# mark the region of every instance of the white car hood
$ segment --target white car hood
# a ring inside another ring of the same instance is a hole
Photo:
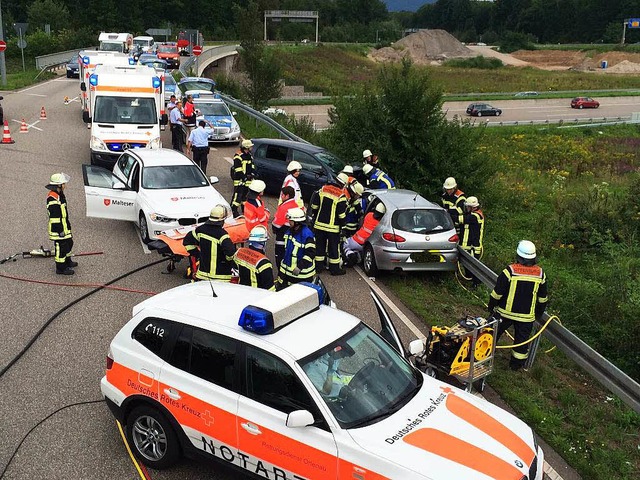
[[[529,468],[535,455],[533,434],[530,428],[520,420],[507,412],[479,398],[426,376],[421,390],[410,402],[392,416],[370,426],[348,430],[353,439],[361,448],[415,472],[426,479],[437,480],[463,479],[468,480],[518,480],[529,473]]]
[[[211,186],[206,187],[164,190],[143,190],[143,196],[145,201],[154,212],[173,218],[190,217],[208,217],[210,211],[215,205],[220,204],[228,205],[221,195]]]

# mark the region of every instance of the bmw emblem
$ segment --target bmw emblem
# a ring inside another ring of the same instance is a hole
[[[516,459],[515,464],[518,468],[522,468],[524,465],[520,460],[517,460]]]
[[[122,151],[127,150],[131,148],[131,145],[128,143],[123,143],[122,146]]]

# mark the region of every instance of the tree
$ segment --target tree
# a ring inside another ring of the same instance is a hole
[[[44,30],[45,24],[50,24],[52,31],[58,31],[68,27],[70,16],[69,11],[64,3],[53,0],[36,0],[27,8],[28,18],[29,22],[34,28]]]
[[[416,190],[428,198],[435,198],[441,190],[442,181],[449,176],[460,177],[468,191],[478,192],[492,173],[492,167],[482,160],[476,152],[475,143],[484,130],[470,126],[469,122],[448,121],[442,111],[442,93],[433,85],[426,70],[415,67],[406,59],[400,66],[386,66],[382,68],[373,87],[364,87],[354,97],[334,99],[334,107],[330,112],[330,128],[326,131],[322,141],[329,148],[345,158],[352,158],[367,147],[380,156],[382,168],[389,172],[401,187]]]
[[[248,84],[244,88],[245,94],[253,108],[260,110],[267,106],[269,99],[280,96],[282,87],[281,82],[281,67],[262,40],[262,25],[260,19],[258,5],[253,1],[244,9],[236,6],[236,14],[241,42],[240,59],[248,78]]]

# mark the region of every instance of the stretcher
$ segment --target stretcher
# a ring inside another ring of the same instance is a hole
[[[148,245],[149,249],[158,251],[158,253],[169,258],[169,262],[167,265],[167,272],[170,273],[175,270],[175,264],[181,261],[183,257],[189,258],[190,256],[183,244],[183,238],[201,224],[196,224],[192,225],[166,230],[161,233],[156,240],[151,241]],[[248,241],[249,233],[245,223],[245,218],[241,216],[236,218],[228,218],[222,226],[229,235],[232,242],[237,245],[242,244]]]

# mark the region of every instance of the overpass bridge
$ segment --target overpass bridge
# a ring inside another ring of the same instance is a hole
[[[187,77],[189,70],[193,69],[193,76],[212,78],[216,73],[221,72],[227,73],[231,71],[235,61],[238,57],[238,51],[239,45],[235,44],[231,45],[211,46],[204,47],[202,54],[198,57],[194,56],[189,57],[181,61],[180,70]]]

